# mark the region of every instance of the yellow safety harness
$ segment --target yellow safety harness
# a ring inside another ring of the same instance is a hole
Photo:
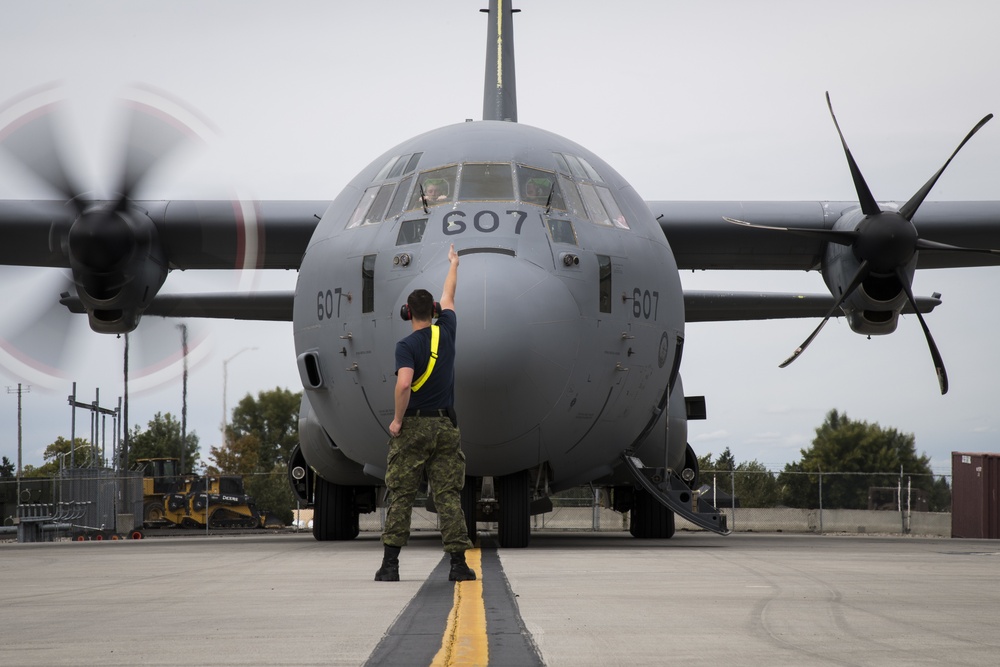
[[[436,360],[438,356],[438,349],[440,334],[438,325],[431,325],[431,344],[430,357],[425,371],[416,381],[411,384],[411,391],[414,392],[418,391],[428,379],[435,365]]]

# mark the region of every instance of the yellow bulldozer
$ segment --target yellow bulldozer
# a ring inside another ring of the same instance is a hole
[[[189,528],[233,528],[265,528],[283,527],[283,523],[256,508],[253,498],[245,493],[242,477],[226,475],[218,476],[197,476],[180,474],[179,460],[175,458],[150,458],[137,461],[144,469],[143,489],[144,499],[144,526],[151,527],[174,525]]]

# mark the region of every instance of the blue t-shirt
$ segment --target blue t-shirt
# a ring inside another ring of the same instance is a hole
[[[455,346],[457,319],[454,310],[447,309],[442,311],[436,322],[440,329],[438,356],[431,374],[421,388],[415,392],[411,392],[408,409],[432,410],[448,408],[454,405],[454,376]],[[430,358],[431,334],[430,326],[413,332],[398,342],[395,349],[395,362],[397,375],[400,368],[406,367],[414,370],[413,383],[425,372]]]

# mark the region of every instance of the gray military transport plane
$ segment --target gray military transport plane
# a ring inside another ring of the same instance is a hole
[[[822,318],[818,328],[788,360],[796,358],[831,316],[846,316],[853,330],[864,335],[894,332],[901,312],[917,312],[943,392],[947,391],[946,369],[921,313],[933,310],[938,298],[915,298],[910,285],[917,268],[1000,264],[1000,202],[924,202],[941,170],[906,203],[876,203],[841,134],[859,202],[645,202],[612,167],[581,145],[550,132],[518,123],[510,3],[490,0],[483,119],[446,126],[405,141],[367,165],[333,202],[308,202],[136,201],[131,195],[158,157],[172,149],[182,136],[151,130],[148,110],[135,108],[118,198],[94,201],[81,193],[60,161],[49,114],[37,109],[6,129],[0,140],[7,153],[62,194],[61,201],[0,201],[0,264],[70,268],[76,292],[61,299],[73,311],[86,313],[95,332],[129,333],[144,315],[292,321],[301,382],[300,445],[288,470],[292,487],[302,500],[314,504],[317,540],[347,540],[359,535],[359,516],[382,504],[388,431],[393,412],[394,345],[410,328],[398,315],[407,295],[417,286],[435,290],[443,283],[450,243],[461,255],[457,405],[469,475],[462,501],[474,533],[474,519],[496,521],[502,547],[527,546],[532,515],[550,509],[549,494],[583,483],[601,487],[611,508],[631,512],[631,533],[640,538],[670,538],[676,514],[717,533],[728,533],[725,518],[699,494],[697,457],[687,442],[687,420],[705,418],[705,399],[685,396],[680,373],[686,322],[803,317]],[[788,269],[821,271],[831,294],[817,295],[682,291],[680,269]],[[156,296],[171,269],[298,269],[295,293]]]

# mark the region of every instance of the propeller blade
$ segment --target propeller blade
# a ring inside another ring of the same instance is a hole
[[[837,244],[847,246],[852,246],[860,234],[856,230],[826,230],[762,225],[724,216],[723,220],[733,224],[756,229],[786,232]]]
[[[896,273],[898,278],[904,289],[910,305],[916,314],[922,328],[931,354],[942,395],[946,394],[949,388],[947,374],[942,358],[928,327],[922,315],[916,305],[915,299],[910,285],[901,269],[897,269]]]
[[[5,135],[0,135],[0,146],[23,167],[60,195],[64,200],[72,202],[77,209],[77,215],[81,212],[82,206],[78,199],[81,191],[70,177],[60,150],[54,118],[58,107],[56,102],[39,109],[21,123],[8,129]]]
[[[153,107],[132,101],[128,109],[127,130],[123,152],[122,169],[118,194],[119,198],[117,209],[121,207],[127,199],[132,198],[155,165],[172,153],[189,139],[189,129]]]
[[[833,110],[832,104],[829,93],[827,91],[826,98],[831,115],[844,149],[859,200],[862,210],[865,215],[874,215],[880,213],[881,211],[872,194],[848,146]]]
[[[75,366],[74,362],[79,358],[79,344],[84,333],[84,320],[70,317],[56,296],[72,288],[72,280],[67,273],[58,270],[0,266],[0,278],[7,284],[18,284],[18,291],[4,308],[18,315],[6,319],[0,329],[0,350],[30,371],[19,371],[13,366],[8,369],[27,379],[32,373],[40,376],[66,378],[65,372]],[[39,377],[32,377],[30,381],[39,382]]]
[[[812,333],[792,354],[792,355],[779,365],[780,368],[785,368],[799,357],[806,348],[816,337],[828,321],[841,306],[846,299],[852,294],[868,275],[868,261],[864,260],[861,264],[848,287],[840,296],[827,313],[821,322]]]
[[[988,121],[992,119],[993,114],[988,114],[970,131],[939,170],[925,183],[923,187],[908,200],[899,210],[899,214],[903,216],[906,220],[911,221],[915,213],[945,170],[953,159],[962,148]]]

